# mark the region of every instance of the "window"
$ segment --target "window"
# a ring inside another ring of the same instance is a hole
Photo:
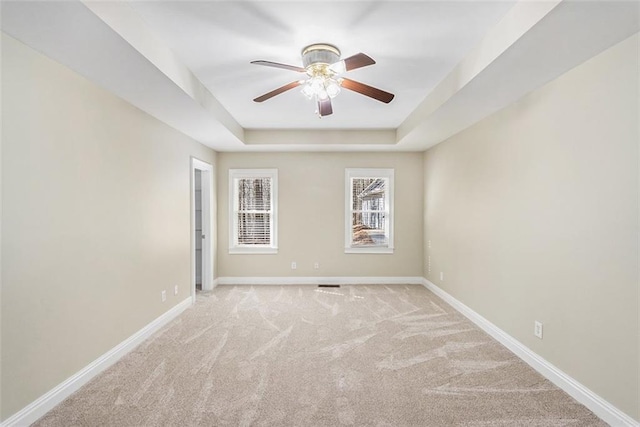
[[[229,206],[230,212],[229,253],[245,253],[268,254],[277,253],[277,169],[229,169],[229,195],[230,199]]]
[[[393,191],[394,169],[345,169],[345,191],[346,195],[345,206],[345,253],[393,253]]]

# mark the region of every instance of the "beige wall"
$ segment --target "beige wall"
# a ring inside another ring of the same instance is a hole
[[[190,270],[190,155],[208,162],[215,162],[215,153],[11,38],[2,36],[2,254],[2,420],[7,418],[189,296]],[[161,303],[160,292],[167,289],[167,302]],[[179,295],[173,296],[173,285],[179,285]]]
[[[422,276],[422,153],[218,153],[218,254],[219,276],[269,277],[312,276]],[[279,250],[277,255],[229,255],[228,250],[228,172],[229,168],[278,168],[279,213],[278,236]],[[344,227],[345,167],[372,168],[395,168],[395,254],[344,254]],[[296,261],[298,270],[291,270],[291,261]],[[313,263],[320,262],[320,270],[313,270]]]
[[[216,154],[5,35],[2,39],[2,188],[1,419],[6,419],[189,295],[189,156],[218,164],[218,276],[421,276],[424,254],[430,254],[432,273],[425,276],[622,410],[639,420],[638,374],[640,357],[638,350],[638,36],[624,42],[426,153],[229,153]],[[395,255],[344,254],[344,169],[348,167],[395,167]],[[279,169],[279,253],[275,255],[228,255],[228,168],[259,168]],[[533,319],[545,322],[544,341],[532,337]],[[168,290],[168,302],[159,301],[162,289]],[[181,287],[175,298],[170,290],[175,283]],[[291,261],[298,262],[298,270],[290,270]]]
[[[425,187],[425,237],[426,255],[431,256],[431,273],[424,276],[633,418],[640,419],[639,399],[638,207],[638,116],[638,36],[636,35],[585,63],[500,112],[424,153]],[[544,322],[544,340],[533,337],[534,319]],[[444,282],[438,278],[442,270]]]

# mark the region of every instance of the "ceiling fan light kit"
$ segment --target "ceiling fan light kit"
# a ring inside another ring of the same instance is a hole
[[[292,82],[254,99],[255,102],[262,102],[295,87],[302,86],[302,92],[308,99],[315,100],[317,105],[316,113],[322,117],[333,113],[331,100],[339,94],[342,88],[348,89],[388,104],[394,97],[394,95],[376,88],[339,76],[353,69],[375,64],[375,61],[363,53],[357,54],[340,61],[341,53],[336,46],[325,43],[318,43],[304,47],[301,52],[303,67],[305,68],[262,60],[250,62],[254,64],[286,69],[307,74],[307,78]]]

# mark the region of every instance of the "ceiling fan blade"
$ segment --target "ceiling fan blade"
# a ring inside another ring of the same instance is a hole
[[[394,94],[389,93],[371,86],[349,79],[343,78],[341,82],[342,87],[359,93],[377,100],[385,103],[389,103],[394,98]]]
[[[322,100],[318,99],[318,112],[321,117],[325,116],[330,115],[333,113],[332,107],[331,98],[326,98],[328,99]]]
[[[340,61],[331,64],[329,68],[334,72],[340,74],[355,69],[375,64],[376,62],[370,57],[363,53],[359,53]]]
[[[274,62],[261,60],[257,60],[255,61],[251,61],[251,64],[261,65],[266,66],[284,69],[300,72],[305,73],[306,69],[301,67],[290,65]]]
[[[355,69],[375,64],[375,60],[363,53],[359,53],[345,59],[344,58],[345,67],[345,71],[349,71]]]
[[[278,88],[263,95],[254,99],[254,102],[262,102],[282,93],[289,90],[294,88],[300,85],[302,83],[299,81],[295,81],[283,86]]]

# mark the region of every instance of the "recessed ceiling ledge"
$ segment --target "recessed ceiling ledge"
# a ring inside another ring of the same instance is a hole
[[[280,130],[258,129],[245,129],[245,144],[250,145],[271,145],[275,144],[316,145],[396,145],[396,129],[347,130]]]
[[[398,128],[397,137],[399,142],[418,128],[424,121],[490,65],[494,61],[558,5],[562,0],[539,2],[521,1],[512,7],[499,23],[489,31],[482,41],[435,87],[419,105],[404,121]]]
[[[212,114],[215,119],[240,141],[244,140],[244,130],[241,126],[193,73],[178,58],[171,49],[158,40],[148,28],[143,19],[127,4],[123,2],[99,2],[82,0],[82,3],[114,31],[163,73],[176,85],[207,111]]]

